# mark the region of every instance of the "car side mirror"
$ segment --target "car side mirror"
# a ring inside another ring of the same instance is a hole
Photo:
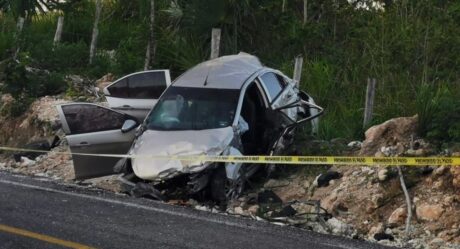
[[[138,126],[138,122],[135,122],[137,121],[131,119],[127,119],[123,124],[123,125],[121,129],[122,132],[124,133],[128,132],[132,130]]]

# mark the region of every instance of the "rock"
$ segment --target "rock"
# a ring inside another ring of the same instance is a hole
[[[26,157],[21,157],[20,160],[20,166],[31,166],[35,164],[37,162]]]
[[[381,193],[377,194],[376,194],[371,197],[371,201],[373,205],[374,208],[376,209],[380,207],[383,203],[384,202],[384,198],[383,194],[379,194]]]
[[[390,146],[395,145],[400,142],[408,141],[411,137],[415,135],[417,131],[418,117],[417,115],[412,117],[405,117],[395,118],[387,121],[379,125],[375,125],[368,129],[365,133],[365,139],[363,142],[359,155],[374,155],[383,146]]]
[[[305,180],[302,186],[306,189],[309,189],[311,185],[310,181],[306,180]]]
[[[282,180],[270,179],[264,184],[264,188],[276,188],[285,186],[289,185],[289,181],[285,180]]]
[[[378,223],[378,224],[370,228],[369,232],[369,236],[373,237],[375,234],[384,232],[384,228],[383,223]]]
[[[426,149],[420,148],[422,149],[418,149],[416,150],[410,149],[405,152],[406,155],[411,156],[424,156],[428,154],[428,151]]]
[[[233,213],[239,215],[243,215],[244,213],[244,212],[243,208],[238,206],[239,207],[235,207],[233,211]]]
[[[445,183],[443,179],[438,179],[440,180],[435,181],[433,185],[433,188],[438,189],[444,188],[442,187],[446,184]]]
[[[254,205],[250,206],[247,210],[250,214],[255,215],[256,215],[259,209],[259,205]]]
[[[383,232],[379,233],[377,233],[374,235],[374,239],[377,241],[384,240],[394,241],[394,237],[390,234],[387,234]]]
[[[189,199],[187,202],[190,206],[197,206],[199,204],[198,201],[197,201],[193,199]]]
[[[392,212],[392,213],[388,219],[388,225],[392,227],[394,227],[400,225],[404,223],[407,216],[407,212],[406,208],[400,207],[396,209]]]
[[[14,99],[11,94],[4,94],[2,95],[1,96],[0,101],[2,105],[9,104],[13,103],[14,101]]]
[[[429,204],[422,204],[416,208],[416,213],[419,218],[426,221],[432,221],[437,220],[441,216],[444,211],[442,205],[438,204],[431,205]]]
[[[203,205],[198,205],[193,207],[197,210],[203,211],[207,211],[207,212],[211,210],[207,207]]]
[[[460,166],[458,165],[456,166],[454,166],[450,167],[450,173],[451,173],[453,177],[452,181],[452,185],[457,188],[460,188]]]
[[[441,167],[437,167],[433,172],[434,175],[439,176],[444,175],[448,169],[446,166],[439,166]]]
[[[361,149],[362,145],[362,142],[360,141],[353,141],[349,143],[346,145],[350,148],[359,149]]]
[[[446,242],[442,239],[440,238],[436,238],[430,241],[431,246],[432,245],[436,245],[438,246],[443,244]]]
[[[327,172],[319,175],[316,180],[316,185],[319,187],[324,187],[329,185],[330,180],[337,179],[339,179],[342,175],[336,171],[329,171]]]
[[[338,205],[338,204],[337,200],[338,196],[336,191],[334,191],[329,195],[325,197],[325,198],[321,200],[321,207],[322,207],[328,211],[330,213],[334,213]]]
[[[388,170],[389,169],[385,168],[378,171],[378,179],[381,181],[385,181],[387,178],[388,174]]]
[[[333,234],[344,236],[351,236],[353,232],[353,230],[351,226],[333,217],[333,218],[327,220],[327,224],[329,225],[331,229]]]

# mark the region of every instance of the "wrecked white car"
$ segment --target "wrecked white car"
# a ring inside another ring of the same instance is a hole
[[[135,75],[156,74],[155,78],[146,77],[142,84],[135,83],[129,76],[116,81],[105,89],[110,108],[84,103],[67,104],[58,107],[64,130],[72,152],[106,154],[130,154],[131,158],[94,157],[77,155],[73,156],[76,178],[87,178],[116,173],[123,173],[122,181],[133,187],[132,191],[162,199],[164,192],[160,191],[171,182],[176,186],[179,182],[184,183],[189,194],[208,192],[215,201],[223,201],[237,197],[243,190],[246,181],[261,165],[253,164],[244,165],[232,163],[195,162],[166,159],[152,159],[142,155],[168,156],[173,155],[189,156],[200,155],[280,155],[292,140],[294,131],[297,126],[311,121],[313,126],[317,125],[317,117],[322,114],[322,108],[316,105],[311,97],[297,88],[295,82],[280,72],[263,66],[257,58],[248,54],[241,53],[237,55],[225,56],[204,62],[187,71],[173,82],[169,83],[169,72],[165,70],[143,72]],[[142,113],[152,106],[154,106],[144,119]],[[162,87],[165,92],[158,94]],[[139,98],[144,98],[143,106]],[[139,118],[143,118],[143,122],[138,122]]]

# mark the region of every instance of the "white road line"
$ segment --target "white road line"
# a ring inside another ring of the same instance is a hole
[[[157,212],[180,217],[199,220],[209,222],[230,226],[248,229],[255,229],[255,226],[248,226],[244,225],[234,222],[221,220],[217,220],[196,215],[188,214],[183,213],[159,208],[148,206],[132,203],[111,199],[88,195],[76,193],[63,191],[34,185],[22,183],[6,180],[0,180],[0,183],[12,185],[21,187],[26,188],[39,190],[77,197],[87,199],[104,202],[112,204],[122,205],[122,206],[140,209]]]

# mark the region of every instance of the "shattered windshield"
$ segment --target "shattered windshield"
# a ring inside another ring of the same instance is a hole
[[[239,90],[227,89],[211,89],[203,88],[175,87],[171,86],[167,90],[147,118],[146,123],[147,129],[156,130],[197,130],[221,128],[231,126],[233,120],[235,115],[239,94]]]

